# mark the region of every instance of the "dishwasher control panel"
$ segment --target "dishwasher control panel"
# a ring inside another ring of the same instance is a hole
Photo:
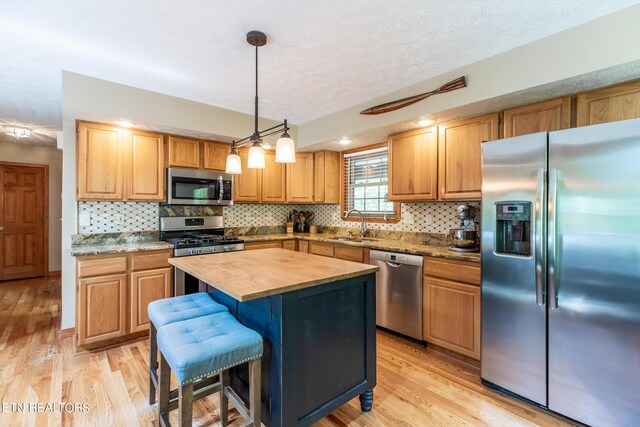
[[[418,266],[422,266],[423,262],[423,258],[422,256],[406,254],[381,251],[375,250],[370,250],[370,260],[379,260],[393,263],[411,265]]]

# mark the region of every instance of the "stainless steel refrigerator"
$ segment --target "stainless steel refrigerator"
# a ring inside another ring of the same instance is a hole
[[[482,225],[482,379],[485,384],[505,390],[570,418],[595,426],[640,426],[640,123],[639,119],[505,139],[483,144]]]

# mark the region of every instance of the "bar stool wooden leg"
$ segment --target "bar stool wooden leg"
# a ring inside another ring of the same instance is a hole
[[[171,369],[163,354],[160,352],[160,367],[159,382],[158,386],[159,390],[158,417],[160,427],[167,425],[169,409],[170,391]]]
[[[157,331],[153,323],[150,321],[150,342],[149,365],[149,389],[148,393],[149,405],[153,405],[156,400],[156,389],[153,376],[157,379],[158,360],[157,357],[158,350],[157,349]]]
[[[250,406],[249,410],[251,419],[255,427],[261,427],[261,358],[259,358],[249,361],[250,403],[249,401]]]
[[[193,384],[189,383],[179,387],[179,397],[178,401],[179,413],[179,425],[182,427],[188,427],[192,426],[192,419],[193,397]]]
[[[220,416],[221,426],[224,427],[228,424],[228,400],[227,396],[225,392],[227,386],[229,386],[230,381],[229,370],[223,370],[219,375],[221,387],[220,388]]]

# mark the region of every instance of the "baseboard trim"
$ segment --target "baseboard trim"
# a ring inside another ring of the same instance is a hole
[[[61,274],[61,270],[55,270],[53,271],[49,271],[47,274],[48,277],[59,277]]]
[[[75,329],[73,326],[72,328],[62,329],[58,332],[59,339],[62,339],[73,336],[75,333]]]

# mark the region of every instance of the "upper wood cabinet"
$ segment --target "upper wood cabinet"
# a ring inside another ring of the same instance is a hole
[[[438,180],[439,190],[438,195],[440,200],[472,200],[481,198],[481,186],[482,182],[481,165],[482,142],[498,139],[498,112],[482,116],[449,122],[439,126],[438,147]]]
[[[78,136],[77,149],[77,200],[123,200],[124,192],[123,187],[124,163],[124,130],[116,127],[86,122],[78,122],[77,131]]]
[[[126,132],[128,144],[126,144],[128,161],[126,185],[127,190],[125,197],[126,200],[146,201],[161,201],[165,199],[164,170],[164,153],[163,136],[160,134],[135,130],[131,130]]]
[[[168,136],[167,147],[167,166],[175,167],[194,168],[200,168],[200,141],[193,139],[174,136]]]
[[[438,137],[436,127],[421,129],[390,136],[388,140],[388,163],[389,167],[388,186],[388,199],[392,201],[412,201],[435,200],[437,196],[437,176]]]
[[[284,163],[275,163],[275,151],[271,150],[272,151],[265,151],[265,168],[261,172],[262,176],[261,180],[262,184],[261,199],[262,202],[271,203],[286,203],[286,168]]]
[[[298,152],[296,155],[296,162],[287,164],[286,167],[286,198],[287,202],[300,203],[313,203],[314,177],[314,153],[308,152]]]
[[[633,82],[599,89],[577,95],[576,116],[576,120],[577,126],[585,126],[636,118],[640,118],[640,81]]]
[[[338,204],[340,201],[340,153],[332,151],[319,151],[314,154],[314,203]]]
[[[222,171],[226,171],[226,158],[230,151],[230,145],[221,142],[207,141],[203,141],[203,168],[213,170]]]
[[[234,194],[234,202],[261,202],[261,182],[262,174],[260,169],[252,169],[247,167],[248,155],[248,148],[244,147],[237,150],[238,154],[241,159],[242,170],[241,174],[234,175],[234,184],[233,188]]]
[[[568,96],[510,109],[504,110],[504,137],[506,138],[546,131],[553,131],[570,128],[571,118],[571,97]]]

